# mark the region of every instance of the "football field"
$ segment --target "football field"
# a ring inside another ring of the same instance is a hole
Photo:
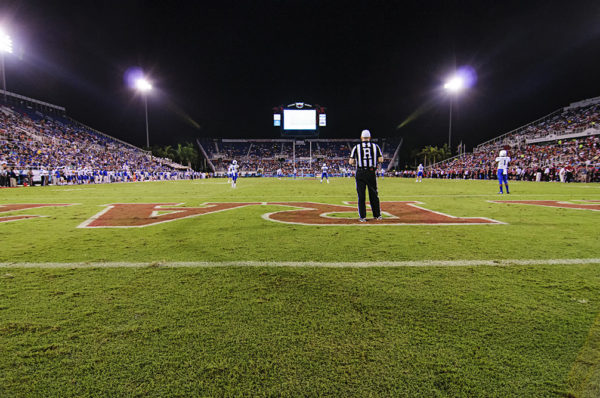
[[[518,397],[561,396],[592,397],[600,395],[600,185],[511,182],[511,195],[498,195],[496,182],[398,179],[388,178],[378,181],[384,220],[357,223],[354,179],[333,178],[329,185],[313,179],[245,179],[233,190],[224,179],[8,189],[0,190],[0,396],[453,396]]]

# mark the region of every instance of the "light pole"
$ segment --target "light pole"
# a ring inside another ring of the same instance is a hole
[[[13,53],[12,40],[9,35],[7,35],[0,27],[0,53],[2,72],[3,92],[4,100],[5,104],[7,100],[6,89],[6,81],[5,70],[4,53]]]
[[[450,94],[449,119],[449,132],[448,145],[451,152],[452,150],[451,142],[452,128],[452,112],[454,95],[457,94],[465,88],[465,83],[464,79],[460,76],[455,76],[446,81],[443,87]]]
[[[135,88],[142,94],[144,101],[145,116],[146,136],[146,145],[148,149],[150,147],[149,142],[149,133],[148,116],[147,97],[147,93],[152,89],[152,85],[148,80],[143,77],[141,77],[135,80]]]

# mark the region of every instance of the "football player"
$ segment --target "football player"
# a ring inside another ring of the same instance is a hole
[[[322,184],[324,177],[329,185],[328,172],[328,168],[326,164],[324,163],[322,166],[322,173],[320,181]]]
[[[238,175],[238,165],[236,160],[233,160],[231,166],[231,183],[232,188],[236,188],[236,186]]]
[[[508,181],[508,166],[511,159],[507,155],[506,150],[501,150],[498,157],[494,160],[498,163],[497,175],[499,184],[499,194],[503,194],[503,182],[506,189],[506,193],[509,194]]]
[[[417,175],[416,182],[422,182],[423,172],[424,168],[422,164],[419,164],[417,171]]]

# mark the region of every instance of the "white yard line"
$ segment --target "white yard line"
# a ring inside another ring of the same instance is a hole
[[[504,197],[514,199],[529,197],[547,197],[568,196],[572,197],[574,193],[540,194],[526,194],[512,193],[509,195],[500,195],[496,193],[490,194],[436,194],[392,195],[382,194],[380,193],[380,199],[386,200],[400,198],[404,198],[404,200],[409,200],[412,198],[451,198],[458,197],[465,198],[474,197],[472,198],[481,197],[496,198],[498,201]],[[341,195],[335,195],[318,193],[319,198],[344,198],[346,199],[353,194]],[[213,200],[226,197],[212,194],[206,195],[198,195],[194,194],[194,198],[210,198]],[[268,195],[268,199],[271,201],[278,198],[283,198],[290,201],[290,195]],[[586,192],[586,196],[595,196],[599,193]],[[259,196],[253,195],[252,194],[250,198]],[[261,195],[262,200],[266,198]]]
[[[410,261],[334,262],[290,262],[268,261],[234,261],[212,262],[208,261],[178,262],[159,261],[155,262],[86,262],[72,263],[44,262],[36,263],[28,262],[0,263],[0,268],[122,268],[160,267],[179,268],[238,267],[308,267],[331,268],[359,268],[382,267],[390,268],[397,267],[453,267],[476,266],[509,266],[532,265],[565,265],[588,264],[600,264],[600,258],[573,258],[571,259],[509,259],[487,260],[432,260]]]
[[[51,191],[56,192],[62,192],[79,191],[83,191],[92,190],[96,188],[94,187],[91,187],[87,188],[83,188],[61,189],[54,189]]]

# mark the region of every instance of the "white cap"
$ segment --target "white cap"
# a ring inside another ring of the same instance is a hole
[[[366,129],[361,132],[361,138],[371,138],[371,134],[369,130]]]

